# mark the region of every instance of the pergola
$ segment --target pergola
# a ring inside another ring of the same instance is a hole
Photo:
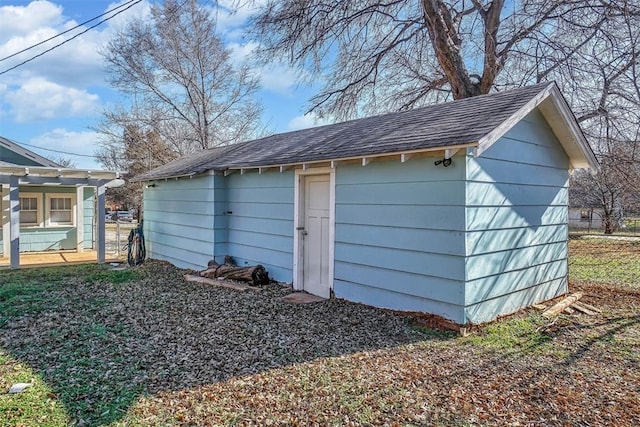
[[[118,172],[98,171],[51,167],[6,165],[0,165],[0,184],[2,184],[2,222],[4,253],[9,254],[10,268],[20,268],[20,217],[19,186],[24,185],[38,185],[56,187],[76,187],[78,196],[77,210],[83,209],[82,202],[82,188],[86,186],[97,188],[97,203],[95,231],[97,258],[98,263],[105,263],[105,191],[107,187],[121,185],[122,181],[114,185],[113,180],[119,180],[120,175]]]

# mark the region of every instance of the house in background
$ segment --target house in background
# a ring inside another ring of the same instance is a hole
[[[575,207],[569,206],[569,215],[568,219],[570,229],[584,229],[589,230],[593,229],[600,230],[604,230],[603,212],[603,208],[585,207]]]
[[[294,288],[325,297],[333,296],[380,307],[431,313],[461,324],[484,322],[567,292],[568,193],[569,169],[596,167],[597,161],[558,87],[553,82],[401,112],[286,133],[195,153],[134,178],[146,183],[143,202],[147,252],[151,258],[167,260],[182,268],[204,269],[210,259],[220,261],[229,254],[241,265],[263,264],[275,279],[293,283]]]
[[[0,236],[0,257],[9,260],[10,267],[15,268],[20,266],[19,253],[70,250],[81,251],[92,250],[97,252],[97,262],[105,262],[105,241],[104,214],[96,216],[96,212],[104,213],[104,202],[105,186],[117,178],[118,174],[114,172],[94,171],[66,168],[29,150],[6,138],[0,137],[0,182],[2,194],[2,232]]]

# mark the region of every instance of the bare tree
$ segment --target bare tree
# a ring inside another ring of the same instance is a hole
[[[77,163],[70,159],[70,158],[62,156],[59,156],[53,160],[53,161],[64,168],[75,168],[77,167]]]
[[[495,89],[553,79],[568,87],[581,85],[589,101],[596,99],[600,93],[606,93],[605,99],[614,94],[605,79],[623,81],[613,69],[623,74],[637,64],[636,50],[640,15],[640,4],[631,0],[525,0],[514,2],[499,0],[353,0],[269,0],[253,19],[253,34],[262,44],[261,55],[263,59],[286,58],[310,79],[323,78],[324,88],[310,100],[309,111],[341,119],[374,112],[405,109],[451,96],[456,99],[485,94]],[[612,74],[593,78],[588,60],[597,56],[610,67]],[[596,105],[579,105],[585,116],[600,112]],[[608,40],[616,45],[610,52],[599,52]],[[633,102],[638,104],[638,95],[633,95]],[[590,73],[590,80],[580,79]]]
[[[127,96],[125,104],[105,112],[103,122],[96,127],[104,136],[101,158],[105,160],[111,155],[111,161],[127,157],[127,145],[121,136],[133,128],[144,134],[154,134],[154,141],[162,141],[167,150],[180,155],[192,151],[236,142],[254,136],[260,125],[261,108],[255,100],[254,94],[258,88],[257,81],[246,66],[234,66],[229,52],[216,32],[215,15],[194,0],[167,0],[160,4],[152,4],[149,20],[134,19],[116,34],[103,51],[110,83]]]
[[[640,161],[637,150],[640,127],[635,128],[635,132],[630,128],[624,129],[628,132],[622,132],[605,117],[599,129],[602,133],[593,143],[600,166],[598,170],[592,171],[581,170],[574,172],[571,178],[570,195],[570,204],[576,207],[597,208],[596,212],[602,221],[605,234],[610,234],[616,231],[622,223],[626,213],[638,212],[638,205],[640,194]]]
[[[286,58],[291,65],[301,70],[301,78],[320,79],[325,85],[309,102],[309,111],[339,120],[383,111],[402,110],[450,98],[459,99],[483,94],[509,87],[554,80],[561,86],[602,164],[599,172],[580,172],[573,176],[576,187],[571,190],[585,205],[601,207],[608,233],[614,230],[620,213],[640,184],[637,172],[640,153],[640,63],[640,3],[634,0],[524,0],[513,2],[501,0],[357,0],[268,0],[253,19],[253,34],[261,44],[260,57],[267,62],[271,58]]]
[[[153,131],[144,131],[130,124],[124,126],[123,132],[119,138],[117,147],[106,146],[97,151],[96,156],[101,163],[111,170],[121,170],[126,171],[124,178],[133,177],[166,163],[178,157],[178,153],[174,151],[164,142],[160,136]],[[143,184],[127,180],[123,187],[109,188],[107,194],[108,201],[120,206],[135,207],[139,210],[142,203],[141,197]]]

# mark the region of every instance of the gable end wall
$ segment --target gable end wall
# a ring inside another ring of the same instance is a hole
[[[567,291],[567,246],[568,178],[569,160],[544,118],[538,111],[534,110],[478,158],[474,158],[470,151],[467,156],[466,211],[466,253],[465,321],[472,323],[480,323],[492,320],[501,315],[514,312],[523,307],[560,295]]]

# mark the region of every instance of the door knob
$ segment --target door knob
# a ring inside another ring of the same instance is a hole
[[[303,236],[305,236],[309,233],[305,230],[303,230],[302,233]]]

